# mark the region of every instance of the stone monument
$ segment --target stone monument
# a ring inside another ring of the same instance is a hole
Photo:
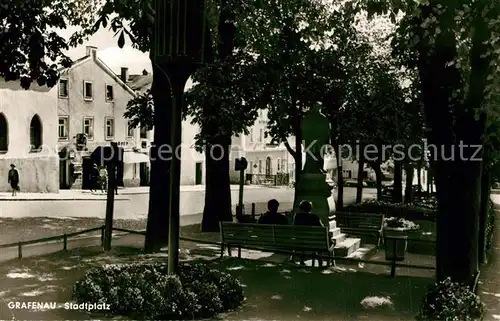
[[[322,105],[318,102],[313,105],[304,118],[301,125],[301,131],[303,140],[305,145],[304,150],[306,154],[304,166],[298,183],[296,187],[297,204],[304,200],[310,200],[313,204],[313,213],[319,216],[325,226],[330,226],[330,228],[335,228],[335,221],[330,224],[329,217],[335,212],[335,203],[332,192],[332,188],[326,181],[326,175],[324,169],[324,153],[328,150],[330,133],[330,124],[327,118],[320,111]]]

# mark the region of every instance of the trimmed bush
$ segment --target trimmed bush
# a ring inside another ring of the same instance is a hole
[[[423,300],[419,311],[416,317],[417,320],[422,321],[444,320],[449,321],[471,321],[480,320],[484,313],[484,305],[481,301],[478,295],[472,292],[469,287],[452,282],[449,277],[445,280],[437,283],[430,287]]]
[[[390,217],[403,218],[407,220],[414,221],[419,220],[434,221],[436,217],[436,211],[421,207],[401,203],[397,204],[393,203],[374,200],[368,200],[358,204],[353,204],[346,207],[345,211],[351,212],[370,213],[378,213],[385,214],[385,216]]]
[[[167,264],[142,264],[107,265],[90,269],[82,279],[76,283],[73,289],[73,297],[79,303],[100,303],[109,304],[111,314],[128,316],[137,319],[180,319],[207,318],[212,317],[221,312],[231,310],[241,305],[244,299],[243,289],[239,281],[227,273],[212,269],[202,264],[181,264],[179,275],[172,276],[167,274]]]

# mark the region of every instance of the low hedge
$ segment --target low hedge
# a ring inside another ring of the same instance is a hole
[[[358,204],[353,204],[345,207],[344,211],[350,212],[369,213],[378,213],[385,214],[386,217],[392,217],[403,218],[411,221],[420,220],[435,221],[437,211],[422,207],[400,203],[398,204],[374,200],[368,200]]]
[[[438,282],[431,286],[422,301],[419,311],[416,317],[417,321],[433,321],[437,320],[454,321],[472,321],[481,320],[484,313],[485,308],[479,297],[470,288],[451,281],[448,277],[445,281]]]
[[[77,303],[110,304],[110,314],[127,316],[136,319],[153,319],[158,320],[175,319],[211,318],[221,312],[234,309],[242,304],[244,299],[243,288],[239,281],[229,274],[208,267],[202,264],[181,264],[179,275],[167,275],[167,264],[147,264],[106,265],[90,269],[83,278],[74,285],[73,296]]]

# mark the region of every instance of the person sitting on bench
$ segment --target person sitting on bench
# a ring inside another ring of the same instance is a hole
[[[311,201],[303,200],[299,205],[299,211],[294,215],[293,225],[298,226],[317,226],[322,227],[324,226],[320,218],[315,214],[311,212],[313,207]],[[305,265],[303,252],[300,256],[300,265]],[[294,255],[290,256],[290,261],[294,262],[295,260]],[[322,260],[320,257],[318,260],[320,266],[322,266]]]
[[[293,222],[293,225],[302,226],[324,226],[320,218],[315,214],[311,212],[312,210],[312,204],[310,201],[304,200],[299,205],[299,212],[295,214]]]
[[[259,218],[258,223],[261,224],[285,225],[289,224],[288,223],[288,220],[285,215],[278,213],[279,203],[276,199],[271,199],[268,203],[268,211]]]

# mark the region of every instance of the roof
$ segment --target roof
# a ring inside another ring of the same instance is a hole
[[[111,77],[115,80],[115,82],[119,84],[119,85],[133,96],[136,96],[136,92],[129,85],[122,81],[122,79],[113,72],[110,67],[109,67],[101,60],[96,56],[95,59],[95,63],[105,72]],[[69,70],[87,61],[92,59],[92,55],[87,55],[74,61],[71,67],[67,68],[60,68],[59,71],[63,74],[65,73]]]
[[[128,80],[127,85],[131,87],[132,89],[141,93],[143,93],[147,90],[150,89],[153,81],[153,77],[152,73],[147,75],[130,75]]]

